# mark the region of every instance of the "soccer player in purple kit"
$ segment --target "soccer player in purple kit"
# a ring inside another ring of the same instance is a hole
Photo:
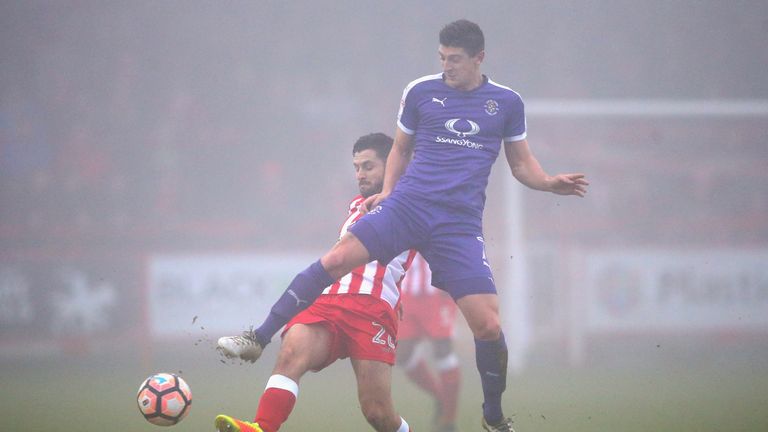
[[[484,396],[482,426],[487,432],[512,431],[511,419],[504,417],[500,399],[506,387],[507,350],[500,323],[498,295],[485,253],[482,226],[485,192],[491,168],[502,147],[513,176],[528,188],[564,195],[585,196],[588,184],[583,173],[548,175],[529,149],[523,103],[519,95],[507,87],[497,84],[481,73],[480,68],[485,56],[483,33],[477,24],[463,19],[448,24],[440,31],[438,51],[443,72],[414,80],[404,89],[393,148],[387,160],[383,191],[368,198],[364,204],[368,212],[323,257],[296,276],[260,327],[239,336],[220,338],[219,347],[225,355],[255,362],[270,339],[285,323],[320,295],[323,289],[358,266],[374,260],[387,262],[404,250],[415,248],[427,260],[433,273],[432,284],[450,294],[468,323],[475,340],[476,363]]]

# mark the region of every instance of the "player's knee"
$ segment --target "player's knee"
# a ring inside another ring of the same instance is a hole
[[[361,397],[360,400],[362,412],[367,422],[376,430],[382,430],[384,426],[388,423],[390,413],[385,402],[376,397],[367,398]]]
[[[493,316],[489,315],[480,320],[475,321],[472,330],[474,338],[480,340],[495,340],[499,338],[501,334],[501,324],[498,315]]]
[[[323,267],[330,276],[334,277],[343,271],[344,261],[344,257],[342,252],[336,248],[334,248],[323,256],[321,260],[321,263]]]
[[[275,371],[286,375],[290,375],[294,373],[300,373],[307,369],[308,359],[306,355],[306,350],[302,350],[300,347],[296,347],[290,344],[283,344],[279,353],[275,366]]]
[[[330,276],[334,278],[339,278],[347,274],[355,268],[367,262],[367,252],[362,245],[358,241],[359,247],[363,250],[357,250],[358,246],[354,244],[352,240],[347,239],[337,244],[321,258],[321,263],[323,267]]]
[[[288,346],[282,346],[275,364],[275,369],[279,369],[284,370],[293,368],[293,367],[297,360],[296,354],[296,350],[295,350]]]

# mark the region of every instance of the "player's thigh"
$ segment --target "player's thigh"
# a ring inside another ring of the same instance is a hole
[[[432,271],[432,284],[450,294],[452,298],[457,299],[469,294],[492,293],[496,292],[490,265],[487,259],[482,235],[471,226],[467,226],[462,232],[444,232],[447,228],[443,227],[443,232],[438,232],[433,235],[428,245],[419,250],[428,262]],[[461,231],[461,227],[456,228]],[[474,283],[465,283],[470,281]]]
[[[459,308],[466,320],[475,338],[481,340],[494,340],[499,337],[501,329],[500,324],[498,295],[494,294],[472,294],[459,298],[456,302]]]
[[[413,248],[427,240],[429,236],[430,214],[425,209],[422,202],[415,204],[406,199],[399,198],[393,194],[382,202],[374,209],[365,215],[349,228],[349,232],[353,234],[364,246],[368,252],[371,261],[389,262],[395,257],[404,251]]]
[[[357,381],[358,389],[358,398],[364,411],[366,407],[379,406],[388,410],[393,410],[392,404],[391,393],[392,366],[384,362],[372,360],[353,359],[351,360]]]
[[[289,328],[284,337],[273,373],[284,375],[296,381],[307,371],[321,368],[330,354],[332,335],[323,324],[295,324]]]
[[[321,259],[321,263],[325,269],[332,278],[337,279],[347,274],[356,268],[369,262],[369,254],[367,249],[361,241],[351,233],[346,233]]]

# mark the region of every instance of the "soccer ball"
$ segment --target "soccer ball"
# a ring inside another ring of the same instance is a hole
[[[159,373],[149,377],[141,384],[137,396],[138,408],[146,420],[153,424],[161,426],[171,426],[181,421],[189,412],[192,401],[191,390],[184,380],[175,374]]]

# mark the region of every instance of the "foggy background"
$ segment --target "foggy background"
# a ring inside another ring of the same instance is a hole
[[[444,24],[462,17],[478,22],[487,37],[483,73],[520,93],[527,105],[529,144],[548,173],[584,172],[592,184],[585,200],[536,192],[515,187],[503,158],[495,166],[488,192],[485,227],[491,263],[498,278],[514,373],[524,379],[537,371],[608,369],[622,377],[639,367],[679,372],[697,364],[765,376],[768,332],[768,3],[761,1],[370,2],[2,1],[0,12],[0,372],[9,377],[23,364],[88,363],[106,352],[125,351],[138,371],[129,388],[158,367],[158,344],[181,339],[209,340],[258,322],[291,277],[335,241],[349,201],[357,193],[350,150],[357,137],[377,130],[393,135],[401,90],[413,79],[440,71],[437,34]],[[765,387],[735,388],[728,398],[764,403],[768,397]],[[460,318],[459,346],[469,349],[471,341]],[[767,425],[766,413],[747,411],[742,417]],[[473,385],[477,382],[470,351],[465,374]],[[14,399],[7,386],[0,385],[1,401]],[[715,393],[724,383],[694,388]]]

